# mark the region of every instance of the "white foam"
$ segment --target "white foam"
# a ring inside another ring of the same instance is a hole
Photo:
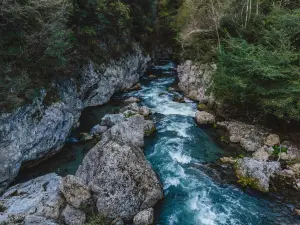
[[[191,161],[191,157],[184,154],[180,152],[169,152],[170,155],[172,159],[176,161],[177,162],[184,164],[190,163]]]

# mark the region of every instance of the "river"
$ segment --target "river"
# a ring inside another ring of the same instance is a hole
[[[155,209],[155,225],[189,225],[246,224],[256,225],[261,224],[300,224],[299,220],[292,216],[291,210],[292,206],[283,203],[275,197],[245,191],[234,185],[215,179],[218,175],[217,171],[206,165],[215,161],[228,153],[221,148],[208,133],[206,128],[201,128],[195,123],[194,116],[197,109],[196,103],[186,99],[186,104],[173,101],[174,96],[182,96],[177,91],[168,91],[168,87],[172,86],[176,81],[176,76],[160,76],[153,80],[146,76],[142,79],[142,90],[116,95],[116,99],[124,99],[131,96],[135,96],[141,99],[141,104],[149,107],[153,113],[153,119],[157,128],[156,134],[146,139],[145,148],[145,154],[160,178],[164,189],[165,197]],[[39,167],[34,168],[35,176],[50,172],[58,172],[61,176],[70,173],[74,174],[85,153],[95,142],[82,144],[68,144],[64,152],[59,154],[67,154],[72,152],[74,159],[62,160],[62,155],[55,156],[57,160],[48,161]],[[81,120],[81,130],[86,131],[99,122],[104,114],[118,108],[118,104],[109,104],[105,106],[89,108],[83,114]],[[21,172],[18,180],[28,179],[29,170]]]

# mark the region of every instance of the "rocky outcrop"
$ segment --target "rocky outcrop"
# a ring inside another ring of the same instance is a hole
[[[264,146],[264,142],[267,136],[268,136],[268,132],[262,128],[261,128],[257,126],[247,124],[237,121],[226,121],[224,122],[219,122],[217,123],[218,127],[220,127],[224,128],[228,131],[229,135],[230,141],[234,143],[239,143],[246,151],[253,152],[257,151],[259,149]]]
[[[42,90],[39,97],[31,104],[18,109],[14,112],[0,115],[0,193],[4,191],[17,174],[23,162],[33,160],[37,160],[55,153],[60,150],[68,136],[72,128],[77,125],[82,110],[86,107],[100,105],[106,103],[115,92],[128,89],[137,82],[145,69],[149,58],[144,57],[140,49],[136,48],[134,52],[125,56],[118,61],[112,61],[109,65],[97,66],[91,62],[87,67],[82,70],[82,75],[79,82],[72,80],[62,80],[52,84],[53,88],[56,88],[59,99],[50,105],[43,104],[47,94],[46,91]]]
[[[97,208],[99,212],[109,218],[115,218],[119,217],[126,220],[131,220],[139,212],[145,209],[150,208],[155,205],[157,201],[163,197],[162,189],[158,179],[144,155],[142,148],[144,144],[143,138],[144,136],[144,127],[145,121],[142,116],[138,115],[129,118],[125,121],[114,126],[102,135],[102,139],[85,157],[82,164],[75,174],[89,187],[93,194],[93,198],[96,203]]]
[[[210,64],[196,65],[191,61],[187,61],[177,67],[179,81],[178,86],[184,93],[188,97],[201,103],[212,103],[214,100],[213,96],[209,90],[212,84],[212,79],[214,72],[215,74],[216,66],[215,64],[208,65]]]
[[[196,116],[196,120],[199,125],[210,124],[214,124],[215,122],[215,116],[207,112],[203,111],[197,111]]]
[[[42,176],[24,183],[16,185],[6,190],[0,199],[0,205],[1,209],[0,214],[0,224],[18,224],[25,220],[29,225],[34,220],[41,220],[39,221],[47,220],[50,225],[51,221],[55,221],[59,219],[60,215],[60,209],[64,206],[65,202],[60,192],[59,187],[63,179],[55,174],[47,174],[49,175]],[[35,217],[28,217],[30,216],[37,216]]]
[[[264,192],[268,192],[269,190],[269,182],[271,177],[281,170],[281,167],[279,162],[268,162],[260,161],[250,158],[246,157],[238,160],[236,164],[236,174],[241,184],[250,186]]]
[[[133,221],[133,225],[153,225],[154,223],[154,212],[153,208],[149,208],[151,209],[147,209],[140,212],[134,217]]]

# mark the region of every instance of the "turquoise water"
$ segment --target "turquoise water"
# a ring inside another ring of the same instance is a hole
[[[142,100],[141,104],[150,107],[153,113],[153,119],[157,127],[157,134],[145,140],[145,152],[146,156],[159,176],[163,185],[165,196],[164,200],[159,203],[155,210],[155,225],[162,225],[232,225],[247,224],[251,225],[286,224],[291,225],[300,223],[291,213],[293,206],[284,203],[280,199],[273,196],[254,193],[245,192],[236,186],[227,183],[219,178],[219,173],[206,164],[212,162],[229,153],[218,146],[205,129],[197,127],[194,118],[197,104],[186,99],[188,103],[179,103],[172,101],[173,97],[181,94],[174,92],[167,92],[168,87],[175,83],[175,77],[168,76],[150,80],[146,76],[142,80],[142,90],[116,96],[115,100],[104,106],[87,108],[83,113],[80,120],[81,124],[78,130],[74,132],[74,139],[79,132],[88,132],[92,127],[100,122],[102,117],[108,113],[113,113],[120,108],[120,100],[132,96],[138,97]],[[97,140],[84,143],[68,143],[61,152],[37,166],[30,169],[22,170],[17,178],[15,183],[22,182],[52,172],[56,172],[61,175],[74,174],[87,152],[96,144]],[[162,74],[170,75],[173,71]]]
[[[126,94],[126,96],[136,96],[142,99],[142,104],[146,105],[151,108],[157,128],[157,134],[146,141],[146,145],[145,152],[148,159],[159,176],[163,184],[165,199],[156,207],[156,217],[155,224],[164,225],[205,225],[230,224],[234,225],[243,224],[300,224],[291,214],[291,207],[276,201],[270,201],[266,198],[260,196],[250,195],[237,187],[232,185],[222,183],[213,179],[209,174],[217,173],[204,164],[215,161],[227,153],[219,148],[205,131],[197,126],[195,122],[194,117],[196,110],[196,104],[192,102],[186,103],[179,103],[172,101],[173,96],[179,93],[169,92],[165,93],[168,87],[174,83],[175,78],[168,77],[166,78],[161,78],[145,83],[140,91]]]

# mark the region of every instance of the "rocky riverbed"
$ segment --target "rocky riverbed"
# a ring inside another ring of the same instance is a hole
[[[131,103],[121,110],[121,114],[113,114],[107,115],[102,119],[102,123],[96,126],[91,130],[90,135],[101,135],[101,141],[87,153],[75,176],[71,175],[61,177],[53,173],[42,176],[14,186],[5,191],[0,199],[0,224],[59,224],[63,223],[69,225],[84,224],[88,218],[92,217],[91,212],[102,215],[108,222],[116,221],[112,224],[121,224],[125,221],[134,221],[134,225],[144,225],[153,223],[153,206],[163,198],[162,188],[158,178],[145,157],[143,151],[145,135],[149,135],[156,130],[154,124],[151,120],[144,119],[149,116],[150,110],[146,107],[139,107],[134,101],[126,101]]]
[[[230,168],[235,171],[236,178],[241,185],[248,186],[263,192],[276,191],[278,193],[286,194],[285,190],[289,190],[289,194],[299,196],[300,148],[288,140],[283,140],[276,134],[272,133],[272,131],[258,125],[248,124],[240,121],[232,120],[216,120],[219,115],[222,108],[218,102],[216,102],[209,88],[213,85],[212,80],[212,76],[216,69],[216,65],[195,65],[192,61],[187,61],[178,67],[179,79],[179,87],[187,97],[197,100],[199,103],[198,109],[200,110],[196,113],[196,120],[201,127],[206,124],[210,124],[222,131],[221,141],[235,143],[239,145],[246,151],[245,154],[237,158],[229,157],[220,158],[220,163],[226,165],[232,165]]]

